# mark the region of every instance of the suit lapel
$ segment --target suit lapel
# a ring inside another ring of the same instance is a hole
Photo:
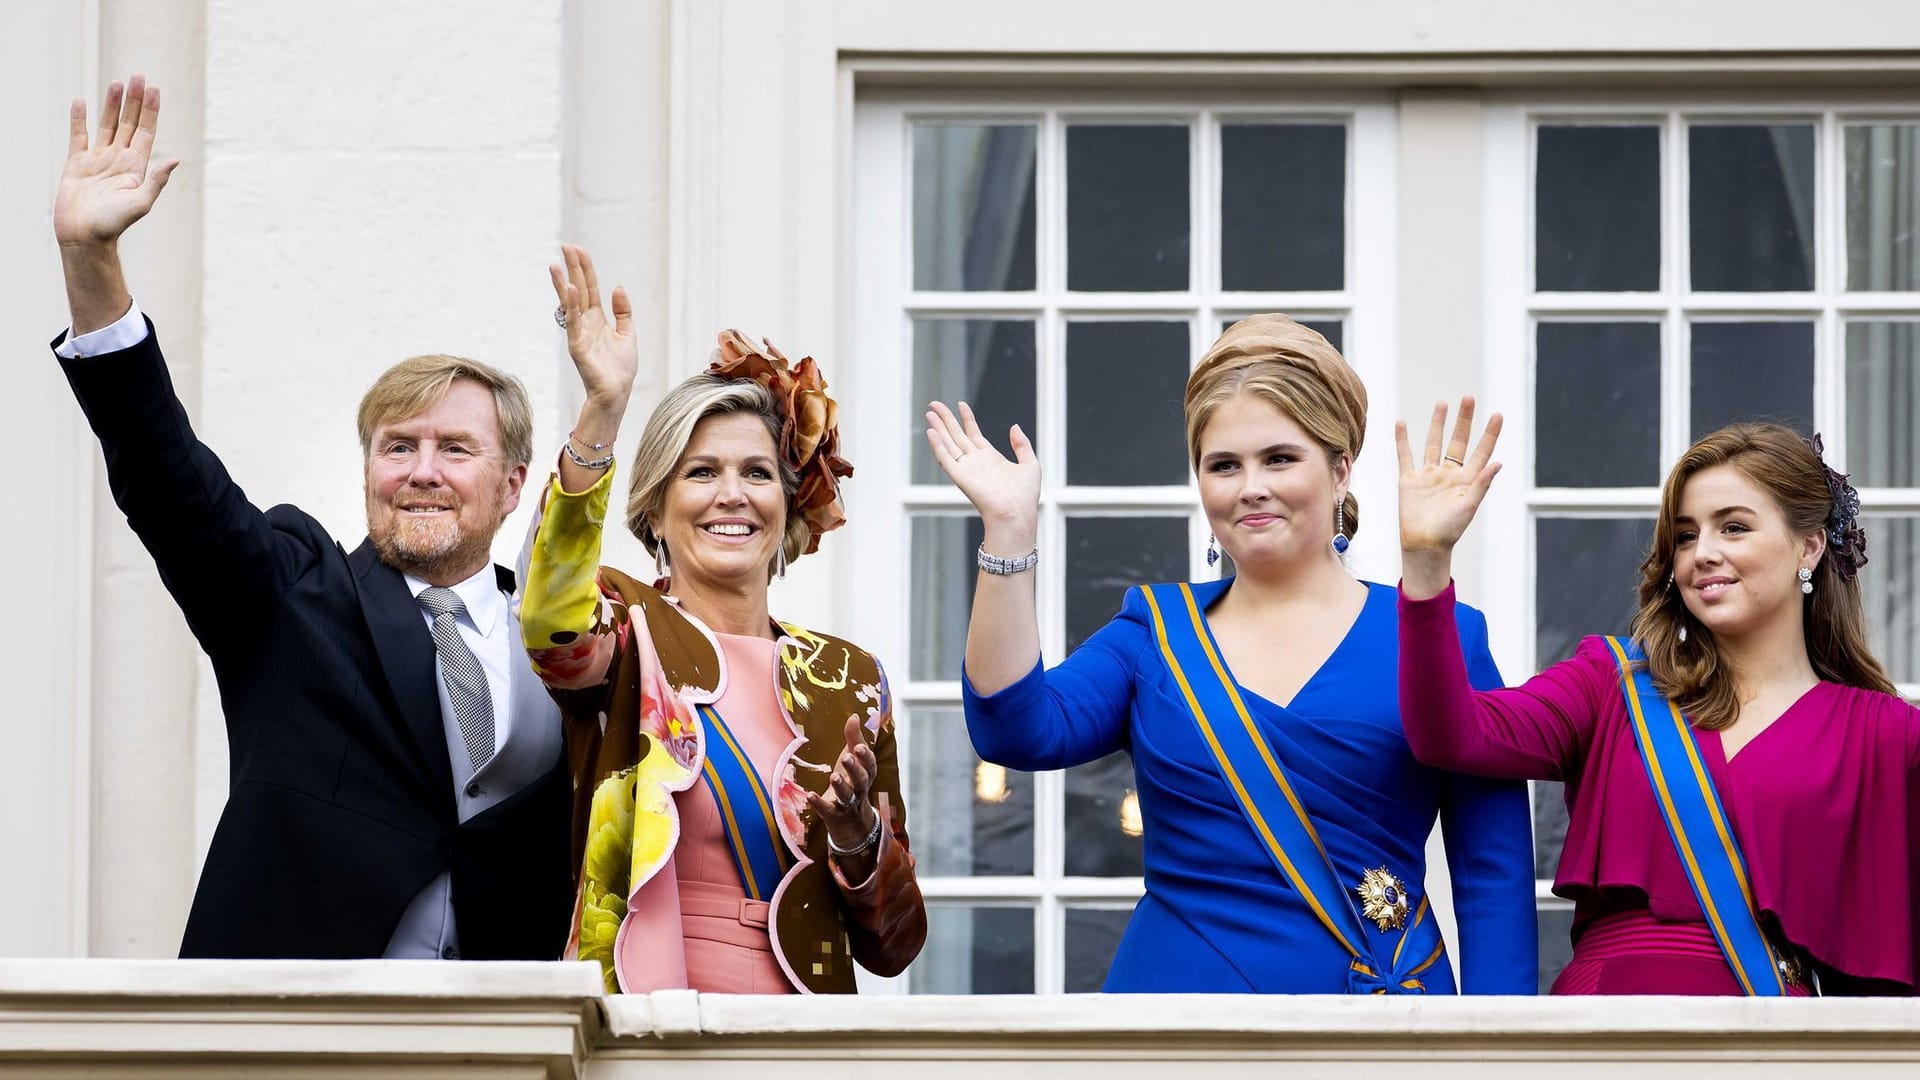
[[[389,687],[421,765],[447,807],[453,807],[451,767],[436,683],[436,658],[431,635],[401,573],[379,560],[369,539],[349,557],[359,584],[358,599]]]

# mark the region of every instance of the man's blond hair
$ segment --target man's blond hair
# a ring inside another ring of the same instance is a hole
[[[370,453],[373,431],[383,423],[414,417],[438,404],[457,379],[469,379],[493,392],[503,449],[507,467],[526,464],[531,460],[533,435],[532,411],[527,393],[520,380],[488,365],[470,359],[443,354],[413,356],[392,366],[377,379],[360,402],[357,419],[358,435],[364,454]]]

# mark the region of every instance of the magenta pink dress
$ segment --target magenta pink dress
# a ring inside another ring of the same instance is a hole
[[[1696,993],[1738,992],[1722,960],[1725,983],[1714,983],[1706,947],[1713,940],[1656,803],[1629,723],[1615,664],[1600,638],[1584,638],[1573,657],[1510,689],[1475,692],[1468,683],[1454,622],[1452,586],[1430,601],[1400,600],[1400,690],[1405,733],[1417,759],[1430,766],[1495,777],[1564,781],[1570,820],[1553,892],[1575,902],[1573,963],[1555,992]],[[1856,980],[1877,980],[1877,992],[1914,993],[1920,954],[1920,710],[1892,695],[1822,681],[1728,761],[1718,732],[1697,731],[1699,747],[1745,856],[1763,921],[1831,972]]]
[[[795,993],[774,956],[767,927],[769,903],[748,899],[724,831],[720,810],[708,784],[703,781],[674,796],[683,831],[673,854],[685,944],[687,987],[702,992],[768,994]],[[729,678],[715,707],[762,777],[774,776],[778,758],[796,737],[777,706],[777,642],[768,639],[716,633]]]

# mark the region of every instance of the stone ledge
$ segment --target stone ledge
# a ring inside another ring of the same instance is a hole
[[[431,1075],[450,1070],[476,1070],[494,1075],[550,1078],[577,1077],[602,1027],[600,979],[592,965],[547,963],[447,963],[428,961],[212,961],[0,960],[0,1076],[70,1073],[94,1076],[138,1076],[160,1071],[232,1076],[305,1075],[318,1070],[369,1069],[377,1073]]]
[[[608,1080],[658,1076],[667,1067],[681,1080],[810,1063],[849,1077],[962,1076],[985,1065],[1010,1075],[1119,1078],[1265,1075],[1283,1061],[1363,1072],[1389,1065],[1399,1074],[1486,1080],[1554,1073],[1558,1077],[1685,1069],[1693,1080],[1709,1076],[1914,1076],[1920,1068],[1920,1000],[1759,1001],[1687,998],[1384,998],[1205,996],[913,997],[816,998],[703,995],[683,990],[605,999],[594,967],[584,964],[423,962],[0,960],[0,1076],[195,1076],[472,1075]]]

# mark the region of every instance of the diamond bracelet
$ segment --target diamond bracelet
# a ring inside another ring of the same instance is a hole
[[[1009,576],[1030,570],[1037,566],[1039,559],[1037,547],[1025,556],[1015,557],[1007,557],[990,554],[981,546],[977,552],[977,564],[982,571],[998,576]]]

